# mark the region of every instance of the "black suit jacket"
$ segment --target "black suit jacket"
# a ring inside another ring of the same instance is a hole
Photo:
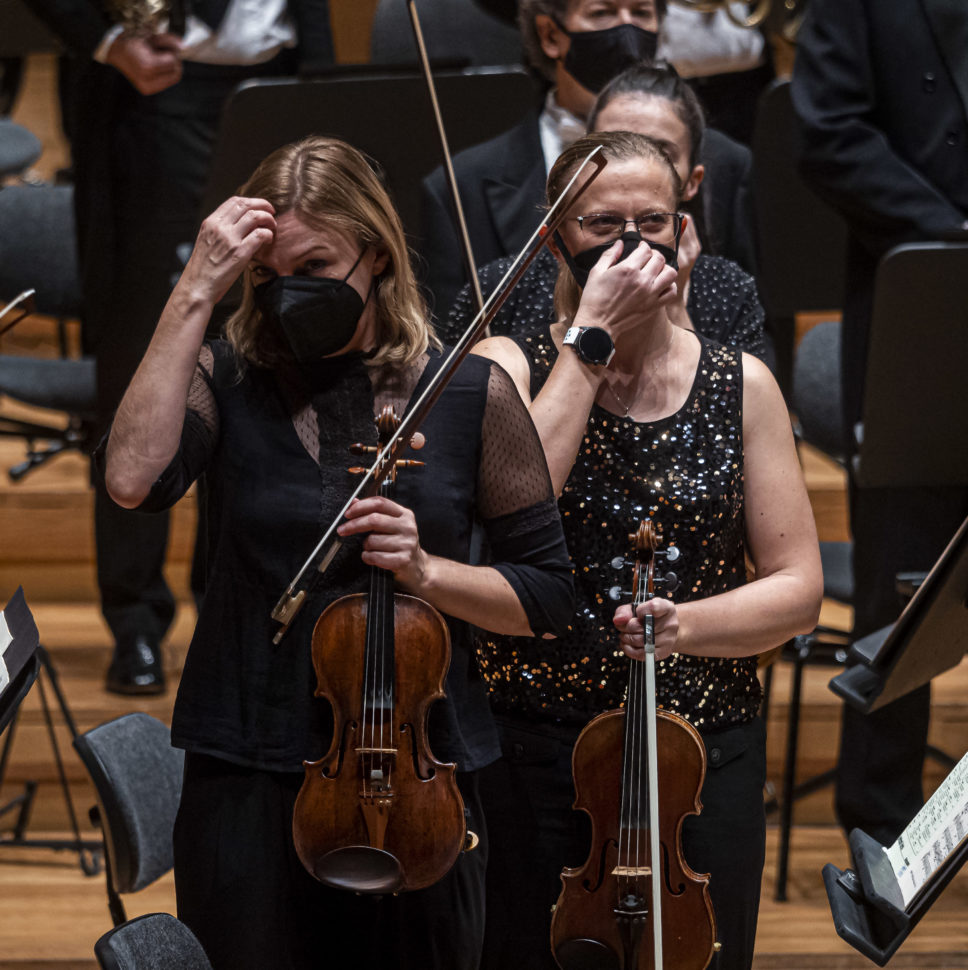
[[[791,95],[801,128],[800,169],[810,187],[845,216],[849,229],[844,316],[844,372],[846,417],[851,424],[860,418],[874,277],[879,258],[899,243],[936,238],[960,227],[968,217],[968,4],[960,0],[811,0],[798,42]]]
[[[504,256],[517,255],[538,224],[545,201],[545,163],[541,146],[537,110],[518,125],[495,138],[457,154],[453,163],[475,262],[480,267]],[[732,259],[754,274],[750,189],[751,154],[748,149],[719,132],[709,128],[703,143],[702,160],[707,169],[704,197],[704,214],[710,250]],[[457,294],[467,280],[449,194],[442,169],[438,169],[423,181],[420,250],[426,262],[423,280],[432,295],[436,318],[443,322]]]

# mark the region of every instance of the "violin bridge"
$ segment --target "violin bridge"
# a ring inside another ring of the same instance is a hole
[[[612,871],[612,875],[619,877],[651,877],[652,873],[651,867],[647,866],[638,867],[632,866],[616,866]]]

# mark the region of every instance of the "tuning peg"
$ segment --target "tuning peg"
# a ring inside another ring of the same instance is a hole
[[[612,569],[621,570],[633,564],[629,562],[622,556],[615,556],[610,562]]]
[[[419,450],[423,448],[426,442],[426,438],[419,430],[412,435],[409,442],[410,446],[413,450]]]
[[[613,601],[617,602],[629,598],[633,595],[631,591],[626,591],[622,589],[621,585],[614,585],[608,591],[608,597]]]
[[[359,455],[376,453],[379,449],[375,446],[368,446],[361,443],[354,443],[348,449],[351,454]]]
[[[422,467],[426,464],[422,461],[409,459],[395,461],[395,467],[398,469],[403,468]]]
[[[669,546],[662,550],[657,550],[656,554],[665,557],[666,561],[670,563],[678,560],[680,556],[680,550],[675,546]]]
[[[667,592],[674,592],[678,587],[679,583],[677,575],[674,572],[670,571],[663,576],[655,576],[653,580],[654,584],[662,587]]]

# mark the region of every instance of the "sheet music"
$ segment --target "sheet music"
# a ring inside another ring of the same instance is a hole
[[[890,861],[904,900],[905,908],[915,898],[931,877],[968,836],[968,753],[955,767],[893,845],[883,848]]]
[[[6,689],[9,683],[9,675],[5,660],[5,655],[8,647],[13,639],[12,635],[9,630],[3,611],[0,611],[0,695]]]

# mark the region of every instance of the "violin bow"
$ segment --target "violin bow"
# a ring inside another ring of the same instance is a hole
[[[442,151],[446,180],[451,197],[458,226],[465,267],[478,310],[483,308],[484,302],[476,269],[476,264],[465,219],[447,138],[428,55],[424,41],[416,6],[416,0],[407,0],[407,6],[425,80],[428,90]]]
[[[601,146],[596,146],[584,159],[558,199],[545,215],[503,277],[392,436],[380,451],[354,491],[274,607],[270,617],[282,625],[273,638],[273,643],[279,644],[304,602],[309,587],[300,585],[315,564],[319,575],[323,574],[332,562],[342,544],[335,532],[354,500],[375,494],[379,475],[392,466],[415,434],[456,370],[486,329],[541,248],[561,224],[570,208],[592,183],[606,165]],[[578,184],[584,173],[586,179]]]

